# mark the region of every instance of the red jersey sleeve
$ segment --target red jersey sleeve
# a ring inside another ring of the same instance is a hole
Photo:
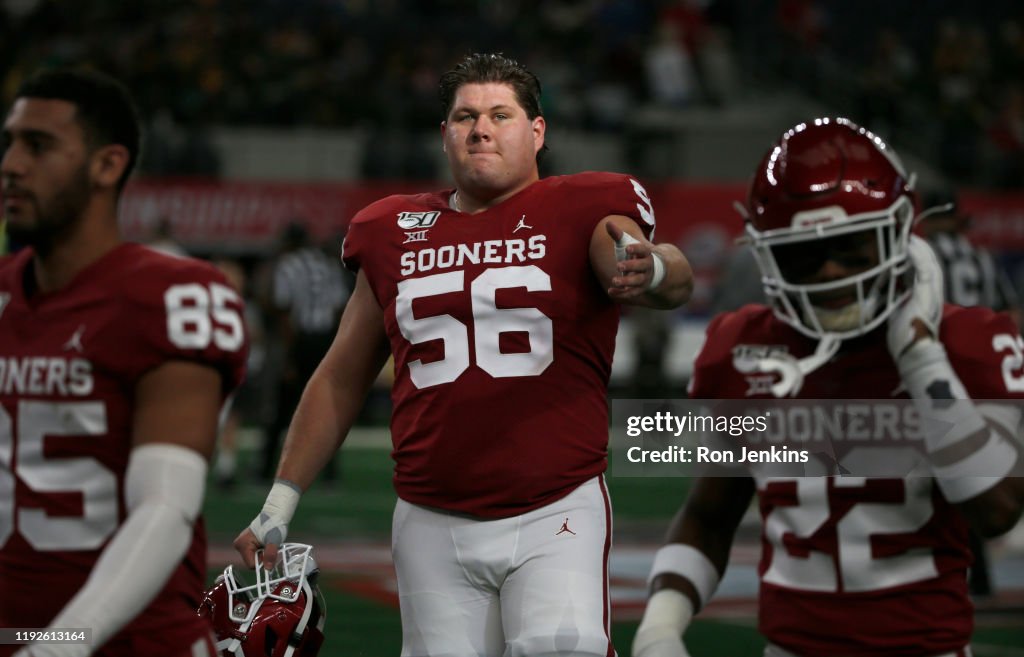
[[[124,356],[119,361],[131,378],[136,379],[166,361],[183,360],[211,366],[221,374],[225,396],[242,382],[244,375],[248,344],[244,321],[244,304],[239,294],[230,286],[222,273],[209,263],[189,258],[171,258],[158,253],[156,258],[145,254],[135,262],[124,299],[125,332],[113,346]]]
[[[372,231],[375,220],[379,220],[388,212],[387,208],[391,206],[395,197],[388,197],[370,204],[358,212],[351,220],[342,245],[342,260],[345,267],[354,274],[359,272],[363,268],[370,253],[369,246],[372,242]]]
[[[947,306],[940,330],[941,337],[951,364],[973,399],[991,399],[1024,398],[1024,343],[1017,327],[1008,314],[980,307],[965,307]]]
[[[572,215],[591,222],[595,225],[606,216],[615,215],[627,216],[635,221],[649,240],[654,240],[655,214],[650,198],[642,184],[634,178],[623,174],[600,172],[587,172],[554,179],[562,189],[560,196],[570,200],[574,206],[579,206],[582,211]]]

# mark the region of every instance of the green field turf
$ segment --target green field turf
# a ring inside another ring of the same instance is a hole
[[[290,531],[290,538],[316,545],[320,541],[388,544],[395,495],[391,487],[391,462],[386,449],[346,447],[342,452],[340,481],[332,488],[319,481],[304,497]],[[350,584],[360,582],[364,572],[327,572],[322,587],[328,602],[327,641],[321,655],[325,657],[398,657],[401,638],[398,610],[391,605],[347,591]],[[613,504],[616,545],[659,544],[668,522],[685,495],[686,481],[678,479],[608,477]],[[220,555],[261,506],[267,490],[266,485],[242,482],[228,492],[210,486],[205,511],[212,549]],[[687,644],[694,657],[759,657],[764,643],[754,628],[754,618],[720,620],[697,620],[687,634]],[[1024,657],[1024,613],[1017,624],[1013,618],[976,632],[975,657]],[[637,622],[624,621],[613,623],[613,640],[620,656],[627,657]],[[248,455],[242,454],[243,467]]]

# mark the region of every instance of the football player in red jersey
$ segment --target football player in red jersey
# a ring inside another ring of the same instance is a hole
[[[989,537],[1008,531],[1020,517],[1024,494],[1020,476],[1008,476],[1021,457],[1014,437],[1020,409],[986,419],[975,400],[1020,399],[1024,390],[1020,339],[1010,317],[986,309],[943,306],[941,272],[933,251],[911,232],[914,210],[913,181],[891,148],[875,135],[845,119],[819,119],[787,130],[762,160],[749,192],[747,234],[758,259],[771,307],[752,305],[714,317],[696,362],[691,394],[702,399],[787,396],[805,399],[883,399],[898,395],[923,412],[933,413],[929,398],[948,410],[953,430],[943,436],[924,432],[924,444],[933,477],[764,477],[753,468],[750,476],[705,476],[697,479],[651,569],[652,593],[633,647],[637,657],[680,657],[688,654],[681,638],[693,614],[709,600],[725,568],[735,530],[756,493],[763,522],[758,623],[770,657],[968,656],[973,612],[967,591],[968,525]],[[768,377],[768,386],[750,386],[750,374]]]
[[[117,218],[118,199],[138,154],[140,126],[131,100],[122,85],[99,73],[51,69],[24,81],[3,124],[2,191],[7,230],[24,248],[0,262],[0,628],[90,629],[91,643],[40,643],[21,648],[17,656],[215,656],[210,627],[194,613],[205,587],[206,542],[199,514],[222,401],[242,377],[246,347],[240,300],[215,268],[198,260],[170,257],[120,239]],[[11,655],[18,646],[2,645],[0,655]]]
[[[348,266],[358,271],[357,283],[333,344],[307,386],[287,436],[275,484],[261,513],[235,542],[248,565],[263,543],[270,558],[282,540],[300,495],[345,438],[370,385],[391,352],[395,360],[392,429],[395,486],[399,497],[393,523],[393,548],[401,605],[404,655],[610,655],[607,562],[611,536],[610,511],[603,479],[607,450],[607,386],[621,302],[672,308],[688,299],[692,284],[689,264],[675,246],[650,243],[655,215],[643,186],[625,174],[591,173],[539,179],[537,157],[546,139],[537,78],[519,63],[498,54],[472,54],[441,77],[442,136],[456,188],[418,195],[385,197],[354,216],[342,252]]]

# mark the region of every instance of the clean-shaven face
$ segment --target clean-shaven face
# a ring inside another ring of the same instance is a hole
[[[545,125],[543,117],[530,118],[517,100],[513,87],[503,83],[472,83],[461,86],[457,91],[450,114],[442,125],[443,143],[453,176],[459,189],[479,198],[493,198],[512,194],[538,179],[536,155],[544,143]]]

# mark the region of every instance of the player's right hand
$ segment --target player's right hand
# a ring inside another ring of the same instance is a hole
[[[265,509],[257,515],[246,529],[241,532],[234,542],[234,546],[242,557],[243,561],[248,568],[254,568],[257,552],[262,549],[262,561],[266,570],[271,570],[276,562],[278,549],[287,537],[288,525],[282,518],[268,514]]]
[[[254,569],[257,551],[263,547],[262,561],[266,570],[272,569],[276,562],[278,550],[288,536],[288,525],[293,516],[302,492],[301,488],[293,482],[279,478],[274,483],[260,512],[249,525],[234,541],[234,545],[247,567]]]
[[[272,544],[266,546],[258,540],[250,527],[246,527],[236,538],[233,543],[236,550],[240,555],[246,567],[251,569],[255,568],[257,554],[263,549],[263,560],[265,568],[272,567],[277,554],[279,545]]]
[[[640,629],[635,636],[632,646],[632,657],[690,657],[680,635],[671,627],[654,625]]]

